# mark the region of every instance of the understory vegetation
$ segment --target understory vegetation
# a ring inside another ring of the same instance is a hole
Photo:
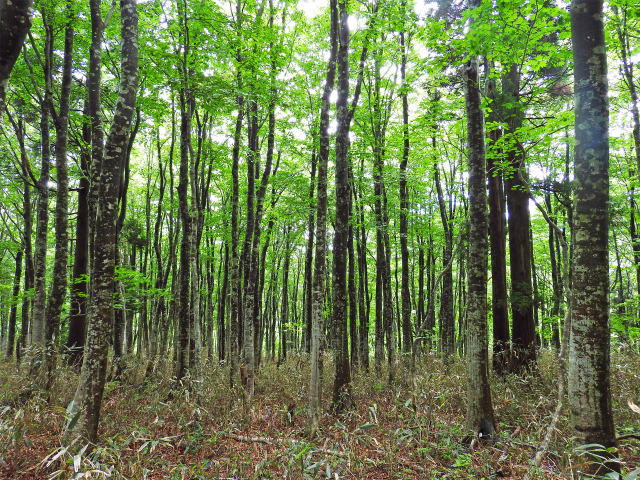
[[[231,390],[228,385],[228,368],[215,362],[204,366],[199,400],[173,381],[170,362],[159,365],[153,377],[145,376],[146,364],[135,357],[128,357],[120,381],[108,381],[105,391],[99,445],[89,454],[81,448],[60,444],[60,436],[78,379],[69,368],[58,369],[50,403],[34,389],[25,364],[19,372],[13,364],[0,364],[0,478],[21,480],[59,478],[167,479],[324,478],[410,479],[415,478],[444,479],[525,478],[556,406],[557,360],[553,351],[542,351],[535,371],[522,375],[510,374],[491,378],[498,429],[495,441],[469,446],[464,426],[466,381],[464,362],[457,359],[445,365],[435,354],[421,357],[414,380],[405,368],[391,387],[382,377],[354,369],[352,392],[357,408],[339,416],[329,412],[330,396],[326,394],[320,433],[311,440],[306,434],[309,372],[307,355],[292,355],[280,366],[266,359],[256,378],[256,397],[247,405],[240,390]],[[613,409],[619,439],[619,452],[625,473],[640,467],[640,412],[634,410],[640,402],[638,389],[640,358],[637,354],[614,354],[612,360]],[[573,449],[567,410],[563,409],[546,457],[539,469],[531,469],[531,478],[557,479],[574,478],[582,460]],[[330,389],[333,369],[331,357],[324,355],[324,391]]]

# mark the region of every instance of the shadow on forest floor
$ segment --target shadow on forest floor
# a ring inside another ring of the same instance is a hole
[[[481,444],[471,450],[464,445],[465,369],[461,360],[444,367],[436,357],[428,356],[419,364],[415,387],[408,377],[408,370],[398,372],[399,382],[389,387],[385,375],[355,371],[352,388],[356,409],[341,416],[329,415],[333,371],[330,357],[324,357],[324,411],[321,435],[311,441],[305,437],[308,386],[308,358],[295,355],[279,367],[268,361],[256,377],[256,395],[249,405],[244,407],[241,393],[228,388],[228,369],[215,363],[206,365],[200,405],[186,392],[174,392],[168,368],[144,384],[145,365],[134,358],[129,359],[121,381],[106,384],[100,428],[100,443],[90,455],[72,455],[60,446],[60,431],[65,419],[65,410],[74,393],[77,377],[69,369],[59,369],[54,404],[48,405],[13,364],[0,363],[0,479],[96,478],[133,479],[237,479],[260,478],[295,479],[311,478],[358,479],[437,479],[524,478],[555,407],[557,368],[552,352],[542,352],[537,370],[526,376],[492,377],[492,392],[499,433],[493,444]],[[640,433],[640,416],[629,408],[628,402],[640,403],[640,356],[613,355],[612,376],[615,420],[619,433]],[[569,479],[577,464],[568,446],[571,440],[565,407],[545,461],[532,478]],[[625,472],[640,466],[640,441],[630,439],[619,445]]]

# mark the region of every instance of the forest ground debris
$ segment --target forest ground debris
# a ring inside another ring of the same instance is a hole
[[[255,395],[244,416],[242,402],[227,385],[228,370],[215,364],[205,366],[200,406],[190,396],[169,394],[172,388],[170,368],[160,368],[151,381],[144,382],[145,363],[130,357],[122,380],[107,385],[103,407],[104,420],[99,433],[100,443],[90,456],[65,454],[59,442],[67,405],[73,396],[75,373],[65,368],[59,370],[51,405],[36,393],[27,399],[20,392],[35,391],[13,364],[0,363],[0,479],[27,480],[72,477],[81,473],[118,479],[284,478],[395,479],[423,478],[428,479],[523,478],[530,468],[531,456],[541,441],[556,402],[557,360],[552,352],[543,351],[536,369],[526,374],[491,378],[499,431],[494,445],[479,444],[472,451],[463,445],[466,385],[463,361],[455,361],[444,367],[436,355],[425,355],[419,362],[414,388],[397,383],[389,387],[384,371],[379,378],[356,370],[351,389],[358,408],[344,415],[332,416],[326,403],[319,436],[311,443],[305,436],[308,370],[304,356],[294,355],[278,367],[266,359],[258,373]],[[613,399],[624,472],[640,467],[638,415],[627,404],[638,404],[640,356],[630,353],[614,353],[612,364]],[[562,411],[541,468],[531,470],[531,478],[567,479],[578,463],[572,458],[570,430],[566,411]],[[331,388],[331,358],[327,356],[323,388]],[[197,428],[192,427],[195,407],[201,416]],[[410,364],[405,365],[404,375],[408,383]]]

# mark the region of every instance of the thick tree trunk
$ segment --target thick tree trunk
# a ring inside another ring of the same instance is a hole
[[[96,443],[98,424],[106,373],[108,345],[113,314],[114,271],[116,240],[116,225],[118,191],[121,178],[121,156],[126,147],[130,132],[138,85],[138,16],[135,0],[120,0],[122,45],[121,75],[119,93],[113,121],[106,145],[98,196],[99,201],[96,224],[96,237],[101,240],[96,245],[94,267],[92,271],[93,285],[93,294],[90,307],[90,323],[82,368],[70,417],[79,416],[78,420],[72,430],[67,432],[69,439],[76,431],[85,441]]]
[[[514,107],[507,109],[507,122],[511,144],[507,159],[513,171],[505,180],[505,188],[507,196],[509,243],[511,283],[512,339],[512,355],[511,368],[515,371],[531,365],[536,359],[536,343],[531,274],[531,265],[529,235],[529,195],[524,181],[526,177],[526,169],[524,161],[524,150],[517,137],[517,131],[522,125],[523,113],[519,105],[520,89],[520,73],[517,65],[512,65],[509,71],[503,78],[503,95]]]
[[[578,442],[584,444],[598,444],[608,447],[615,445],[615,430],[613,421],[609,372],[610,360],[608,249],[609,195],[609,166],[607,70],[602,1],[574,0],[571,5],[571,19],[574,63],[575,95],[575,205],[574,228],[575,232],[574,263],[572,282],[572,312],[569,351],[568,392],[572,423]],[[601,475],[608,471],[620,471],[619,462],[613,461],[591,464],[592,473]]]
[[[465,94],[468,130],[469,160],[469,228],[467,328],[466,333],[468,386],[466,427],[474,434],[483,438],[492,437],[495,432],[495,425],[488,374],[487,301],[487,226],[486,164],[483,126],[484,122],[478,81],[478,68],[477,57],[473,56],[465,66],[466,74],[466,87]],[[479,0],[470,0],[470,7],[474,8],[480,5]]]
[[[336,213],[335,233],[333,249],[333,326],[335,333],[334,355],[335,371],[332,406],[335,411],[340,412],[353,407],[350,386],[351,376],[348,349],[347,320],[347,243],[349,231],[349,208],[350,190],[348,170],[349,137],[350,123],[348,103],[349,81],[348,51],[349,47],[349,30],[346,0],[339,0],[339,44],[337,60],[338,74],[337,123],[335,163]]]

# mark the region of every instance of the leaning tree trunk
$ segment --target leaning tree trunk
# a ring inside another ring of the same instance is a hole
[[[95,244],[95,260],[92,271],[93,282],[93,293],[90,306],[90,323],[82,368],[77,389],[74,397],[71,417],[79,416],[77,421],[67,433],[69,437],[76,432],[86,441],[96,443],[98,424],[106,374],[108,344],[113,316],[114,270],[115,260],[117,201],[121,177],[121,156],[126,147],[130,132],[138,85],[138,15],[135,0],[120,0],[122,46],[121,75],[119,93],[113,121],[105,148],[102,172],[99,185],[96,227],[96,237],[101,240]]]
[[[488,374],[487,301],[487,228],[486,164],[483,125],[484,121],[478,82],[478,67],[477,58],[474,54],[465,66],[466,72],[466,107],[468,128],[469,162],[469,200],[468,297],[466,341],[468,385],[466,428],[472,431],[475,436],[490,437],[495,433],[495,425]],[[480,0],[471,0],[470,7],[474,8],[479,6]]]
[[[573,0],[571,12],[575,89],[575,205],[574,222],[575,238],[572,286],[572,310],[569,348],[568,392],[572,424],[578,442],[584,444],[599,444],[609,448],[616,443],[612,411],[610,382],[609,281],[608,231],[609,213],[609,164],[607,70],[602,1]],[[590,464],[591,474],[602,475],[608,471],[619,471],[619,462],[612,460]]]

